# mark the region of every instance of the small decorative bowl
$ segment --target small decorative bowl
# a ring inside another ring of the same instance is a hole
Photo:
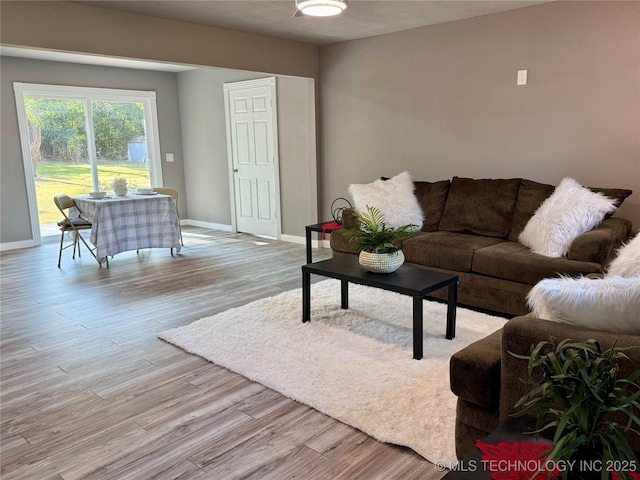
[[[90,192],[89,195],[92,198],[96,199],[100,199],[105,197],[107,193],[103,191],[98,191],[100,192]]]

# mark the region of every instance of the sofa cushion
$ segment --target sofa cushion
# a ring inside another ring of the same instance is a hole
[[[555,186],[537,182],[530,180],[522,179],[518,193],[512,223],[511,230],[508,236],[508,240],[517,241],[520,234],[524,229],[529,220],[540,206],[555,190]],[[600,193],[615,200],[618,208],[623,202],[632,192],[632,190],[611,188],[588,187],[591,191]],[[610,212],[607,217],[612,216]]]
[[[504,241],[497,238],[487,237],[451,232],[427,232],[405,241],[403,245],[403,251],[407,262],[416,263],[424,266],[441,268],[461,272],[470,272],[474,252],[480,249]]]
[[[518,241],[518,237],[523,230],[530,219],[543,202],[553,193],[555,186],[536,182],[530,180],[522,179],[519,188],[510,232],[507,239],[513,241]]]
[[[444,212],[438,230],[453,232],[471,233],[488,236],[505,238],[509,233],[518,191],[521,179],[475,179],[454,177],[449,192]]]
[[[622,247],[617,251],[616,258],[611,263],[608,268],[608,274],[618,275],[622,277],[630,277],[635,276],[640,277],[640,233],[628,243]]]
[[[451,182],[448,180],[434,182],[418,181],[414,182],[415,186],[415,195],[421,207],[424,214],[424,219],[421,230],[427,232],[437,231],[441,219],[443,214]]]
[[[568,277],[545,279],[536,284],[527,296],[528,303],[531,308],[533,316],[543,319],[591,329],[640,335],[640,323],[637,316],[640,311],[640,277],[625,278],[615,275],[609,275],[601,279],[593,279],[585,277],[575,278]]]
[[[592,192],[600,193],[606,196],[615,200],[615,205],[618,209],[626,198],[632,194],[632,190],[624,189],[610,188],[592,187],[588,187]],[[610,212],[609,216],[613,214]]]
[[[550,257],[561,257],[567,254],[572,241],[583,233],[587,232],[601,223],[606,214],[614,212],[616,208],[614,200],[602,194],[594,192],[581,185],[574,179],[568,177],[562,180],[551,196],[546,199],[526,225],[519,237],[520,242],[529,247],[535,252]]]
[[[488,246],[475,252],[472,267],[472,272],[499,278],[534,285],[544,278],[555,277],[559,274],[572,275],[578,275],[603,272],[600,264],[596,263],[569,260],[565,258],[555,258],[547,257],[534,253],[528,248],[517,242],[506,241],[496,245]]]
[[[380,179],[368,184],[351,184],[348,189],[349,193],[354,201],[354,208],[361,213],[367,213],[367,206],[377,207],[385,217],[387,227],[397,228],[406,225],[415,225],[415,230],[419,230],[423,222],[423,213],[414,194],[415,186],[409,173],[405,171],[385,181]]]

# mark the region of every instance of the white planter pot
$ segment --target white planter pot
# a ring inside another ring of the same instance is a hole
[[[126,186],[121,186],[123,187],[114,187],[114,193],[119,196],[126,196],[128,192],[128,190]]]
[[[405,259],[402,250],[391,253],[374,253],[361,251],[359,255],[359,263],[370,272],[377,273],[390,273],[395,271],[403,264]]]

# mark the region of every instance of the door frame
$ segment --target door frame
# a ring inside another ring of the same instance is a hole
[[[231,128],[231,116],[229,96],[229,92],[239,90],[261,87],[270,87],[271,91],[271,100],[272,128],[274,155],[273,161],[274,175],[275,214],[276,224],[276,239],[280,240],[282,233],[281,210],[280,177],[278,135],[276,83],[276,77],[265,78],[243,81],[224,83],[223,87],[224,93],[226,136],[230,193],[231,227],[233,232],[237,232],[237,226],[235,185]]]
[[[98,101],[129,102],[140,102],[144,104],[148,155],[150,160],[148,166],[151,184],[157,186],[163,186],[156,95],[156,91],[144,91],[103,88],[40,84],[13,82],[17,113],[29,212],[32,234],[32,246],[41,246],[41,235],[33,167],[31,159],[28,130],[28,126],[24,98],[40,98],[70,100],[84,100],[85,106],[93,100]],[[95,155],[93,140],[93,132],[87,132],[87,146],[89,156]],[[91,110],[85,107],[85,116],[88,122],[86,128],[92,127]],[[90,163],[96,160],[89,158]]]

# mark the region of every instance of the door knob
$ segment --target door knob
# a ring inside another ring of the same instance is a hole
[[[238,171],[239,170],[234,168],[232,171],[234,172],[232,173],[237,173]]]

